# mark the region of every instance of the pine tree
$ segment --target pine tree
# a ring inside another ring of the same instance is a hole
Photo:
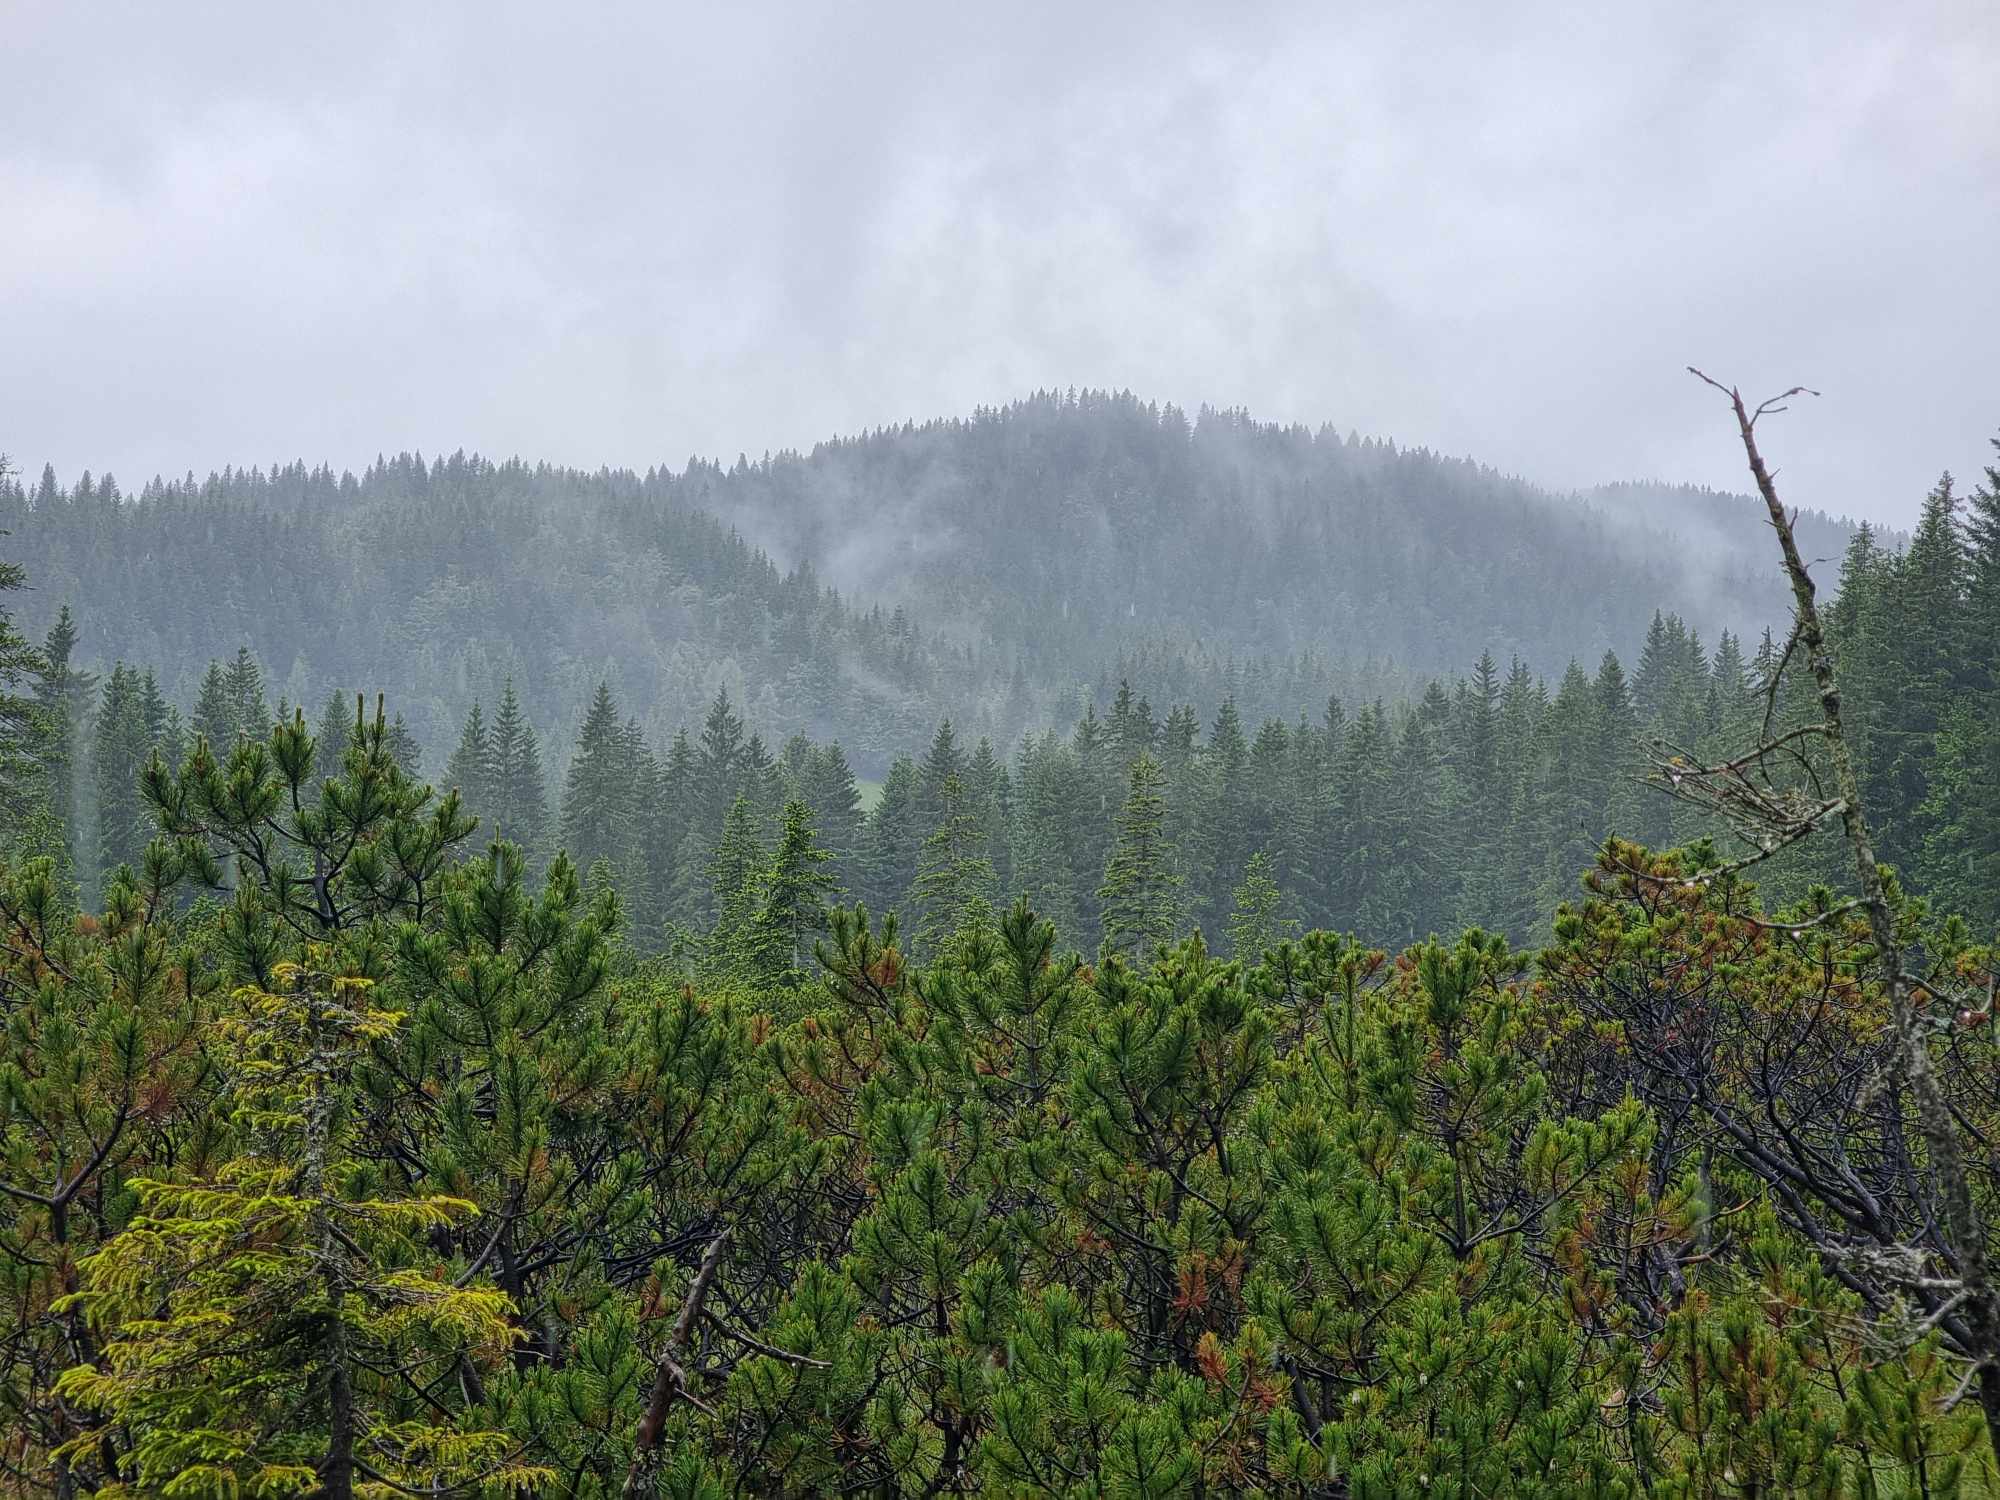
[[[405,776],[392,755],[384,706],[379,696],[373,719],[363,719],[359,700],[340,777],[330,783],[318,780],[314,742],[299,712],[292,722],[275,725],[266,740],[242,740],[221,760],[201,741],[177,774],[157,755],[147,763],[140,783],[162,840],[172,845],[172,857],[157,873],[166,888],[186,882],[219,889],[233,865],[239,898],[219,930],[224,948],[237,971],[263,983],[281,958],[297,955],[297,942],[365,926],[435,910],[439,887],[456,849],[475,827],[454,792],[441,797]]]
[[[1128,954],[1144,954],[1172,940],[1182,921],[1181,887],[1164,835],[1166,813],[1163,772],[1149,754],[1140,754],[1128,772],[1128,793],[1117,817],[1113,851],[1097,894],[1102,907],[1103,941],[1108,948]]]

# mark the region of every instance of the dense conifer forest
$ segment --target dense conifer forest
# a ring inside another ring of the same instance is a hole
[[[77,613],[81,665],[152,668],[164,695],[187,712],[210,658],[250,650],[271,694],[316,709],[331,690],[383,684],[423,745],[442,756],[475,698],[491,713],[510,679],[560,763],[574,746],[601,679],[657,746],[698,721],[720,688],[773,746],[798,733],[840,741],[859,774],[875,780],[949,718],[970,744],[985,736],[1006,756],[1028,729],[1070,729],[1091,700],[1105,707],[1122,680],[1159,707],[1192,703],[1208,722],[1230,696],[1248,721],[1416,695],[1430,676],[1467,673],[1483,649],[1555,678],[1573,654],[1592,669],[1607,648],[1633,659],[1656,608],[1680,614],[1713,647],[1725,629],[1754,646],[1779,594],[1769,553],[1741,498],[1636,485],[1559,498],[1474,464],[1359,436],[1258,424],[1239,411],[1184,415],[1122,395],[1074,392],[726,466],[701,460],[639,474],[403,454],[352,475],[295,463],[122,487],[115,476],[21,475],[0,491],[0,525],[34,585],[16,612],[37,641],[66,603]],[[1851,527],[1814,514],[1800,519],[1811,555],[1840,556]]]
[[[294,466],[170,482],[0,480],[0,1476],[24,1496],[726,1495],[1888,1497],[2000,1494],[2000,1155],[2000,464],[1965,493],[1941,479],[1907,538],[1783,509],[1752,446],[1756,497],[1627,485],[1567,498],[1423,450],[1086,393],[767,458],[635,475],[404,456],[352,476]]]

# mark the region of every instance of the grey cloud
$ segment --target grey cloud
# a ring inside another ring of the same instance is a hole
[[[1245,7],[630,6],[18,7],[8,20],[9,86],[0,92],[0,446],[24,463],[145,474],[301,457],[358,465],[379,450],[477,448],[595,466],[764,450],[878,423],[962,411],[1046,385],[1097,384],[1395,436],[1569,487],[1632,476],[1739,485],[1721,415],[1680,369],[1692,359],[1759,389],[1806,380],[1827,390],[1774,440],[1798,501],[1905,522],[1939,467],[1973,470],[2000,415],[1988,354],[2000,321],[2000,120],[1992,106],[2000,14],[1982,0],[1896,7],[1783,0],[1767,5]]]

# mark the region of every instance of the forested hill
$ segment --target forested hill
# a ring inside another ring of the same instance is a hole
[[[1712,525],[1730,497],[1637,487],[1560,498],[1475,464],[1377,440],[1259,424],[1240,412],[1182,413],[1119,394],[1054,395],[726,467],[697,459],[678,472],[580,471],[470,457],[380,459],[359,476],[296,464],[149,483],[133,495],[108,476],[62,485],[52,472],[0,492],[0,525],[35,586],[21,623],[38,636],[66,602],[78,615],[80,663],[145,662],[174,701],[191,703],[208,660],[244,644],[269,667],[274,695],[315,705],[333,688],[393,683],[414,731],[432,749],[451,743],[472,700],[496,701],[507,678],[542,710],[553,749],[565,750],[601,677],[655,739],[695,720],[721,687],[769,734],[839,738],[866,774],[925,737],[941,716],[1005,746],[1127,679],[1158,702],[1190,702],[1208,714],[1230,695],[1253,717],[1412,690],[1423,675],[1466,668],[1484,649],[1557,675],[1568,660],[1636,650],[1658,605],[1709,632],[1767,624],[1779,594],[1753,529]],[[1846,528],[1807,516],[1808,545],[1838,556]]]
[[[1672,607],[1712,638],[1724,628],[1753,635],[1771,622],[1780,587],[1755,501],[1687,487],[1616,485],[1562,497],[1473,462],[1334,431],[1259,423],[1240,410],[1184,413],[1121,394],[1072,392],[835,442],[728,471],[692,468],[682,480],[694,499],[782,557],[811,559],[842,587],[916,606],[981,638],[1021,644],[1031,662],[1053,671],[1155,641],[1244,652],[1390,661],[1415,674],[1462,671],[1482,647],[1556,673],[1568,659],[1636,649],[1657,606]],[[1813,513],[1800,518],[1801,543],[1839,557],[1852,526]]]

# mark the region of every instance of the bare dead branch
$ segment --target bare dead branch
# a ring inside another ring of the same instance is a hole
[[[1971,1362],[1966,1388],[1977,1381],[1991,1444],[2000,1456],[2000,1306],[1990,1274],[1984,1217],[1972,1193],[1965,1149],[1953,1111],[1937,1077],[1931,1053],[1930,1029],[1915,1003],[1887,879],[1879,867],[1843,725],[1842,701],[1831,654],[1816,603],[1816,585],[1797,547],[1792,515],[1783,507],[1756,441],[1755,423],[1796,395],[1818,393],[1799,385],[1748,410],[1740,393],[1689,365],[1690,373],[1729,398],[1748,465],[1777,538],[1795,601],[1796,639],[1815,684],[1835,795],[1817,816],[1837,815],[1852,852],[1861,908],[1866,911],[1895,1041],[1895,1066],[1913,1104],[1927,1169],[1917,1197],[1926,1225],[1962,1289],[1964,1336],[1955,1339]],[[1761,816],[1773,810],[1725,783],[1717,794],[1744,816]],[[1917,1245],[1893,1247],[1919,1264],[1928,1258]],[[1919,1152],[1904,1147],[1912,1161]]]
[[[666,1348],[657,1356],[655,1378],[646,1412],[636,1433],[635,1454],[622,1492],[626,1500],[637,1500],[649,1491],[652,1471],[657,1460],[666,1422],[675,1401],[682,1400],[713,1417],[714,1410],[688,1389],[688,1376],[681,1360],[714,1282],[732,1230],[726,1226],[709,1242],[674,1324]]]

